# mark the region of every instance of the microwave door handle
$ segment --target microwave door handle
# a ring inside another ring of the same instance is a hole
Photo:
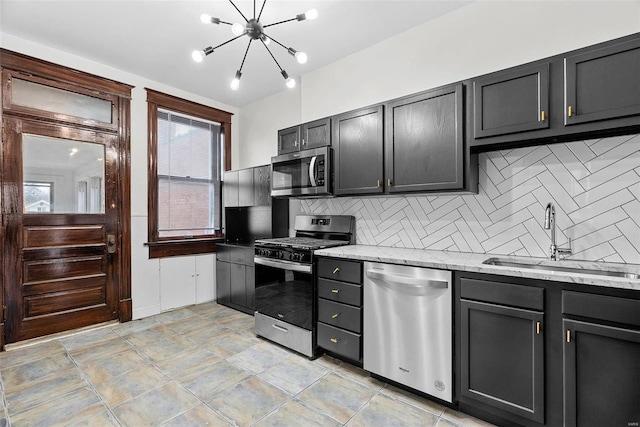
[[[316,164],[317,156],[313,156],[311,159],[309,166],[309,177],[312,188],[317,186],[316,177]]]

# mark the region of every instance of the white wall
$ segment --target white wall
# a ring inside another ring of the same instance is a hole
[[[241,153],[255,153],[249,160],[241,156],[241,167],[269,161],[264,144],[276,150],[277,130],[283,127],[331,115],[539,59],[640,31],[640,0],[606,1],[478,1],[312,72],[302,75],[300,85],[300,110],[286,104],[286,95],[278,95],[241,108],[242,134],[239,142]],[[278,120],[263,120],[259,117],[266,111],[277,112]],[[244,127],[244,123],[254,123],[251,128]],[[263,153],[265,157],[261,159],[255,157]]]
[[[238,109],[195,94],[186,92],[157,82],[74,55],[4,33],[0,33],[0,46],[3,48],[128,84],[133,86],[131,104],[131,160],[132,164],[131,177],[132,241],[132,294],[134,319],[160,313],[161,307],[170,305],[161,301],[159,263],[158,259],[148,260],[148,248],[143,245],[147,240],[147,110],[145,87],[233,113],[232,122],[232,141],[241,136],[238,124]],[[182,262],[186,268],[193,268],[195,257],[180,257],[177,262]],[[232,158],[237,167],[238,159],[238,144],[232,144]]]

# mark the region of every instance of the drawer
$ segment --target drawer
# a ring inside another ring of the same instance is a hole
[[[320,278],[318,280],[318,297],[360,307],[362,304],[362,286],[358,284],[353,284]]]
[[[541,311],[544,309],[544,289],[540,288],[497,282],[465,278],[460,278],[461,287],[460,294],[461,298],[465,299],[518,307]]]
[[[246,247],[234,245],[218,244],[216,251],[217,260],[226,262],[230,262],[238,264],[249,265],[253,265],[254,248],[250,247]]]
[[[361,284],[362,282],[362,264],[359,262],[342,260],[327,258],[318,258],[318,277],[347,282]]]
[[[632,325],[640,328],[640,300],[629,299],[625,298],[592,294],[580,292],[568,291],[562,291],[562,310],[563,314],[573,315],[614,322]]]
[[[318,321],[323,322],[330,325],[349,330],[356,333],[361,333],[361,308],[348,305],[327,300],[320,298],[318,301]]]
[[[318,336],[317,338],[318,346],[332,352],[333,353],[344,356],[352,360],[357,361],[361,360],[361,335],[327,325],[319,322],[318,325]]]

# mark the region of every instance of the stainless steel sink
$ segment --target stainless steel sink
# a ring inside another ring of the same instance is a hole
[[[599,269],[574,267],[555,264],[551,265],[549,264],[537,263],[500,258],[489,258],[482,263],[488,265],[538,270],[543,271],[552,271],[574,273],[586,274],[633,279],[640,279],[640,274],[622,270],[620,269]]]

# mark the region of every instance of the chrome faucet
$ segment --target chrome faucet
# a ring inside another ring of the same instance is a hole
[[[564,248],[558,247],[556,243],[556,232],[555,213],[555,209],[553,203],[548,203],[545,210],[545,217],[544,228],[552,231],[551,232],[550,260],[558,260],[558,255],[563,256],[568,256],[572,254],[571,243],[571,238],[569,238],[569,246]]]

